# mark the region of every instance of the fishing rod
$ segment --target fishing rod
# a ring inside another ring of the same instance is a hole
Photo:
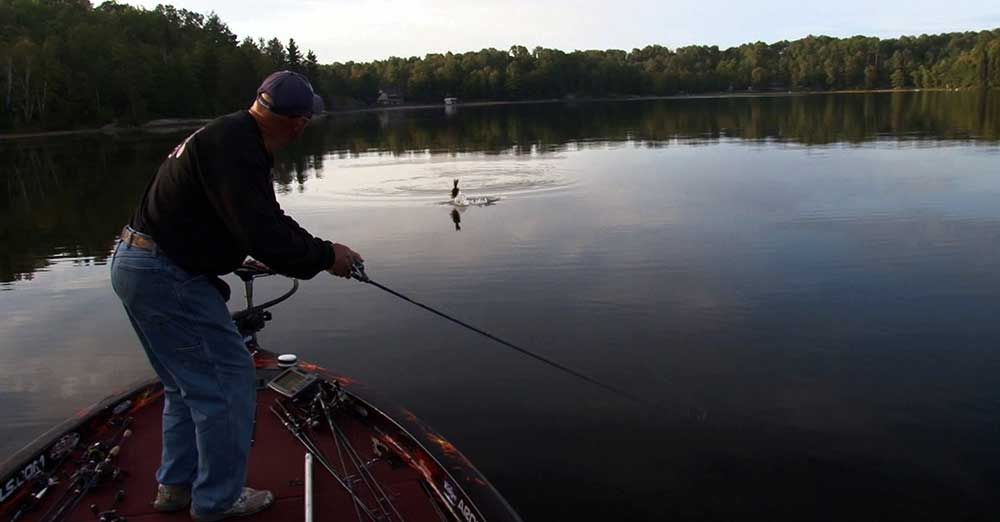
[[[310,405],[310,418],[315,418],[318,424],[320,416],[325,418],[340,457],[345,476],[349,476],[341,452],[340,447],[343,443],[345,451],[365,486],[371,493],[376,503],[384,516],[384,520],[392,520],[393,514],[386,510],[383,502],[388,504],[397,519],[401,522],[405,522],[405,520],[375,476],[371,472],[346,435],[333,420],[331,413],[336,403],[338,405],[342,399],[338,382],[336,392],[328,388],[325,384],[321,382]],[[329,392],[331,397],[323,398]]]
[[[429,306],[414,300],[371,279],[366,274],[363,261],[356,261],[352,265],[350,277],[359,281],[376,287],[401,299],[475,332],[529,357],[541,362],[563,372],[624,398],[645,406],[658,408],[660,407],[642,398],[595,379],[573,369],[523,348],[435,309]]]
[[[336,473],[326,458],[305,431],[304,423],[297,420],[285,406],[277,399],[269,410],[275,415],[283,426],[290,431],[293,435],[335,480],[351,497],[355,504],[371,521],[375,522],[380,519],[359,497],[345,480]]]
[[[132,418],[127,416],[122,423],[120,431],[107,441],[94,443],[83,455],[84,465],[73,474],[71,484],[59,499],[39,520],[46,522],[57,522],[65,520],[71,516],[76,508],[85,496],[104,480],[115,481],[119,480],[125,472],[120,468],[112,465],[112,460],[120,453],[122,445],[132,434],[131,426]],[[120,497],[114,504],[121,501]],[[124,496],[124,491],[119,494]]]

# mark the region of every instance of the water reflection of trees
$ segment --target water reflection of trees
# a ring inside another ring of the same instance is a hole
[[[176,139],[87,137],[79,139],[46,142],[15,142],[0,144],[0,275],[0,283],[31,277],[32,273],[49,265],[54,257],[106,259],[114,238],[133,211],[145,185]]]
[[[1000,97],[974,93],[922,92],[764,97],[698,98],[635,102],[533,104],[516,106],[467,107],[446,118],[435,111],[412,111],[387,119],[384,114],[338,115],[319,124],[301,145],[301,151],[333,151],[346,155],[378,150],[397,154],[417,149],[435,152],[500,151],[525,152],[590,141],[617,141],[632,140],[662,142],[678,139],[705,139],[738,138],[756,140],[768,139],[813,145],[840,142],[862,142],[881,136],[940,139],[1000,139]]]
[[[865,142],[876,139],[926,140],[929,146],[940,140],[969,140],[1000,141],[1000,96],[973,93],[925,92],[752,98],[683,99],[658,101],[465,107],[446,117],[440,109],[334,115],[313,123],[304,137],[276,159],[275,179],[278,192],[302,191],[310,176],[322,176],[324,162],[373,151],[400,155],[414,150],[448,154],[468,152],[527,154],[589,147],[614,142],[634,141],[650,147],[669,146],[674,142],[709,143],[724,139],[764,140],[812,145]],[[53,256],[105,258],[116,234],[132,213],[148,180],[164,156],[184,134],[169,136],[85,137],[64,140],[0,142],[0,282],[22,278],[47,265]]]

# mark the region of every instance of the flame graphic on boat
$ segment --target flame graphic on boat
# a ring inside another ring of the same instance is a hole
[[[453,444],[439,435],[433,432],[427,431],[426,434],[429,440],[438,445],[445,454],[451,457],[457,457],[461,455]]]

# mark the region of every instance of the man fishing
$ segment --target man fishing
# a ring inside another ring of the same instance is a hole
[[[353,263],[363,261],[351,248],[314,237],[283,212],[276,199],[272,179],[273,154],[300,136],[313,114],[323,107],[305,76],[283,70],[265,78],[250,109],[220,117],[189,136],[170,153],[147,188],[136,213],[124,230],[111,262],[112,282],[151,364],[164,385],[163,444],[154,509],[175,512],[189,507],[194,521],[212,521],[259,512],[273,503],[273,493],[246,487],[245,482],[256,399],[254,365],[225,305],[230,289],[218,276],[234,271],[250,255],[280,274],[308,280],[324,269],[339,277],[349,277]]]

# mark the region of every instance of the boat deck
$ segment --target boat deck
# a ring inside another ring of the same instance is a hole
[[[123,442],[115,463],[128,475],[118,483],[104,483],[89,494],[66,520],[91,522],[98,519],[89,507],[93,503],[101,510],[109,509],[116,491],[122,489],[126,492],[116,511],[130,521],[190,520],[187,510],[166,514],[154,511],[151,505],[157,485],[154,475],[160,461],[162,396],[133,413],[132,435]],[[276,496],[275,504],[261,513],[240,519],[250,521],[291,521],[304,519],[304,460],[305,450],[269,409],[278,395],[270,390],[261,390],[258,397],[255,439],[249,463],[247,484],[254,488],[271,490]],[[439,521],[446,519],[424,488],[420,473],[407,465],[396,465],[384,459],[377,459],[369,468],[406,521]],[[359,518],[351,498],[319,464],[314,461],[314,516],[316,521],[333,520],[341,521],[368,520],[363,514]],[[365,462],[375,458],[372,441],[372,429],[350,416],[341,415],[336,422]],[[316,428],[309,435],[325,454],[332,466],[341,471],[334,440],[328,429]],[[362,486],[357,488],[358,494],[374,511],[378,509],[367,489]],[[45,502],[42,508],[31,512],[21,519],[25,521],[39,520],[45,512]],[[48,501],[60,497],[69,481],[65,479],[50,495]],[[349,470],[354,470],[344,456]]]
[[[296,280],[285,294],[254,307],[251,299],[253,279],[275,274],[258,264],[248,263],[234,272],[246,282],[247,308],[232,315],[253,359],[258,383],[256,421],[246,480],[248,487],[273,491],[276,501],[267,510],[243,519],[261,521],[305,520],[305,454],[313,451],[313,515],[315,521],[408,522],[521,522],[517,514],[476,468],[453,445],[407,410],[392,404],[347,376],[337,375],[311,363],[297,362],[292,354],[280,356],[258,346],[256,335],[272,317],[266,310],[289,298],[299,288]],[[25,522],[189,520],[188,510],[166,514],[151,509],[157,486],[155,478],[162,447],[163,386],[154,378],[119,389],[98,403],[73,415],[0,464],[0,520]],[[282,390],[296,399],[285,399],[276,390]],[[132,434],[122,439],[127,426]]]

